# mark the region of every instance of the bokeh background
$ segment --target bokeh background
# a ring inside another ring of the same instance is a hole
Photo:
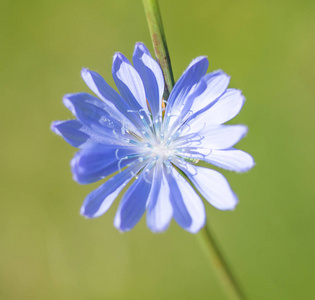
[[[51,121],[71,118],[71,114],[62,104],[62,96],[67,93],[89,91],[80,77],[81,67],[87,67],[100,73],[112,85],[111,70],[112,55],[118,50],[131,58],[135,41],[143,41],[152,50],[150,38],[141,1],[19,0],[2,0],[0,14],[1,110],[0,183],[0,299],[59,299],[136,299],[224,299],[224,295],[195,235],[183,231],[174,221],[164,234],[151,234],[143,220],[130,233],[120,234],[112,224],[118,200],[107,214],[98,219],[86,220],[78,214],[84,197],[98,185],[81,186],[73,182],[68,163],[76,151],[49,130]],[[206,204],[208,221],[227,258],[250,299],[315,299],[314,227],[315,223],[314,150],[314,124],[315,96],[314,92],[315,46],[315,2],[306,0],[248,0],[178,1],[161,0],[160,5],[176,80],[193,58],[199,55],[208,55],[210,62],[210,70],[222,69],[232,76],[231,87],[241,88],[247,99],[244,109],[232,122],[247,124],[251,131],[238,147],[251,153],[256,161],[256,167],[247,174],[224,173],[241,200],[235,212],[221,212]]]

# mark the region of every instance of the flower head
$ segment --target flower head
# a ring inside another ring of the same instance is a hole
[[[87,196],[81,209],[81,214],[89,218],[97,217],[105,213],[119,194],[132,178],[136,178],[123,196],[114,220],[115,226],[122,231],[127,231],[134,227],[146,210],[147,225],[153,232],[165,231],[173,217],[178,224],[188,231],[195,233],[204,225],[206,216],[203,203],[193,187],[186,179],[187,178],[209,203],[221,210],[233,210],[238,201],[224,176],[214,170],[194,165],[197,161],[201,160],[224,169],[240,172],[246,171],[253,167],[254,162],[251,156],[243,151],[232,148],[248,131],[244,125],[221,125],[237,115],[243,106],[244,98],[239,90],[227,88],[229,83],[229,76],[220,70],[206,74],[208,63],[207,57],[199,57],[193,60],[175,85],[167,101],[163,100],[164,80],[160,66],[151,56],[147,48],[141,43],[137,43],[133,56],[133,65],[120,53],[115,54],[113,60],[112,74],[119,93],[110,87],[100,75],[95,72],[83,69],[82,76],[86,84],[99,98],[86,93],[68,94],[62,99],[65,105],[77,119],[53,122],[52,130],[63,137],[69,144],[81,149],[70,162],[74,180],[82,184],[86,184],[98,181],[116,172],[116,174]]]

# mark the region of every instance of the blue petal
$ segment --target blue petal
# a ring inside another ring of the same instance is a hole
[[[57,121],[53,122],[51,126],[51,130],[64,138],[66,142],[75,147],[83,149],[92,144],[97,144],[99,143],[108,144],[113,141],[111,138],[107,138],[101,135],[90,129],[86,126],[82,125],[79,121],[75,120],[70,120],[66,121]]]
[[[119,91],[122,96],[128,103],[132,110],[137,110],[135,111],[143,110],[149,114],[146,102],[146,97],[144,87],[141,78],[137,72],[127,59],[127,58],[120,53],[116,53],[113,59],[112,74],[115,82]]]
[[[151,56],[148,50],[145,45],[141,43],[137,43],[134,52],[133,57],[133,61],[135,68],[139,74],[142,80],[145,90],[146,97],[149,103],[153,117],[156,118],[161,112],[161,103],[163,95],[164,89],[164,79],[162,71],[159,65]]]
[[[225,149],[229,148],[233,146],[237,143],[244,137],[247,132],[247,127],[243,125],[215,125],[211,126],[211,125],[204,128],[200,133],[200,135],[203,135],[203,139],[200,144],[205,148],[212,149]]]
[[[95,131],[104,136],[110,137],[112,139],[112,143],[119,144],[125,144],[127,143],[123,140],[129,138],[126,135],[126,131],[130,126],[133,131],[134,127],[124,116],[122,120],[118,120],[114,117],[117,117],[111,108],[106,105],[105,103],[91,95],[83,93],[77,94],[71,94],[64,96],[63,101],[65,105],[76,117],[80,122],[88,127],[92,130]]]
[[[127,117],[130,115],[128,112],[131,108],[119,94],[111,87],[107,83],[102,77],[102,76],[95,72],[87,69],[83,68],[81,72],[81,76],[87,85],[97,96],[103,100],[109,105],[115,108]]]
[[[135,156],[137,157],[140,151],[137,147],[119,148],[115,147],[111,147],[103,145],[99,145],[93,147],[82,150],[75,155],[71,162],[71,167],[73,175],[74,180],[81,184],[88,184],[99,180],[123,168],[130,163],[135,160],[134,154],[138,154]]]
[[[145,211],[148,198],[152,186],[152,182],[153,168],[150,172],[142,172],[140,176],[131,186],[124,195],[118,208],[115,218],[114,223],[115,227],[122,231],[128,231],[134,227],[138,222],[141,218]]]
[[[213,105],[204,113],[205,117],[208,121],[207,125],[208,124],[222,124],[232,119],[239,113],[243,106],[245,99],[240,90],[232,89],[227,89],[226,91],[214,105]]]
[[[171,189],[167,181],[163,170],[163,166],[156,166],[154,174],[152,188],[150,194],[148,198],[148,205],[146,217],[148,227],[154,232],[160,232],[166,230],[171,220],[173,213],[172,205],[170,201],[170,191]]]
[[[216,124],[222,124],[230,120],[236,116],[240,111],[244,103],[244,97],[239,90],[233,89],[228,89],[211,107],[205,110],[201,113],[191,117],[187,124],[192,130],[192,131],[196,132],[200,130],[207,125]]]
[[[200,198],[191,186],[174,168],[170,168],[169,173],[165,175],[169,185],[171,187],[170,192],[170,200],[172,204],[173,208],[173,215],[176,222],[182,227],[186,230],[192,233],[198,232],[204,225],[206,216],[204,206]]]
[[[212,150],[212,152],[202,159],[216,166],[232,171],[240,172],[244,172],[250,170],[255,164],[254,160],[253,160],[252,156],[245,152],[240,150],[231,148],[232,149],[220,150]]]
[[[91,218],[98,217],[106,212],[109,208],[120,192],[126,185],[130,180],[144,165],[140,163],[134,163],[132,167],[131,166],[116,175],[110,179],[102,185],[87,196],[81,208],[81,214],[87,218]]]
[[[199,82],[206,72],[208,67],[208,61],[206,57],[199,57],[194,59],[179,79],[171,92],[166,109],[166,115],[170,113],[174,105],[178,106],[185,101],[186,98],[189,93],[194,85],[199,83]]]
[[[203,115],[204,113],[209,111],[213,105],[217,102],[220,97],[225,91],[229,83],[230,77],[223,72],[219,70],[208,74],[203,77],[198,84],[194,85],[186,97],[185,101],[179,107],[177,104],[173,107],[171,117],[172,118],[169,123],[171,127],[172,125],[171,131],[173,132],[179,129],[179,126],[186,124],[181,129],[187,132],[192,128],[192,132],[196,132],[201,130],[209,119],[204,117],[199,117],[199,115]],[[190,114],[190,117],[187,116]]]
[[[218,209],[223,210],[230,210],[234,209],[238,201],[237,197],[231,189],[227,181],[223,175],[216,171],[211,169],[194,166],[190,164],[184,164],[182,163],[177,166],[182,169],[192,182],[199,191],[209,203]]]
[[[211,106],[215,100],[219,98],[225,91],[229,85],[230,77],[222,71],[218,70],[208,74],[203,77],[202,80],[206,82],[207,87],[203,92],[202,94],[201,94],[193,100],[192,105],[190,109],[194,112],[198,112],[202,110],[207,107]]]
[[[118,121],[119,117],[115,118],[115,114],[111,108],[102,101],[95,97],[89,94],[85,93],[78,93],[76,94],[68,94],[64,96],[63,100],[64,104],[80,121],[88,126],[96,122],[97,122],[99,126],[106,128],[115,129],[121,129],[122,123]]]
[[[243,125],[209,125],[197,133],[193,134],[186,135],[182,135],[176,142],[182,141],[181,147],[184,148],[185,146],[190,147],[202,148],[207,149],[225,149],[229,148],[233,146],[241,140],[247,132],[247,127]]]
[[[189,114],[191,114],[191,106],[194,102],[194,98],[195,99],[204,92],[207,87],[206,81],[202,80],[200,82],[192,86],[192,87],[189,92],[184,99],[182,103],[176,103],[173,107],[166,115],[165,119],[164,124],[167,124],[169,136],[170,136],[174,133],[184,124],[186,124],[186,118],[187,120]]]

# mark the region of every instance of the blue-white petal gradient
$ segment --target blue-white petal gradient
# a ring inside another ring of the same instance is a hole
[[[176,83],[168,99],[163,99],[165,84],[162,71],[158,63],[143,43],[136,43],[132,59],[133,65],[122,53],[116,53],[113,58],[112,75],[118,91],[109,86],[102,76],[95,72],[84,68],[81,73],[82,78],[95,96],[87,93],[66,94],[63,99],[64,104],[71,112],[76,119],[52,122],[51,130],[63,138],[70,145],[79,149],[71,161],[71,170],[75,181],[81,184],[87,184],[102,180],[106,181],[87,196],[81,208],[81,214],[87,218],[99,217],[107,211],[118,196],[123,194],[114,219],[114,226],[121,231],[128,231],[135,227],[146,212],[146,224],[152,232],[162,232],[166,230],[173,219],[184,229],[192,233],[198,232],[206,223],[206,216],[204,204],[197,192],[214,207],[221,210],[234,210],[239,200],[224,176],[216,170],[195,165],[200,160],[228,171],[243,172],[250,170],[255,164],[251,155],[234,147],[248,132],[246,125],[229,125],[223,124],[234,118],[242,109],[245,99],[240,90],[228,88],[230,76],[220,70],[206,74],[209,63],[204,55],[193,60]]]

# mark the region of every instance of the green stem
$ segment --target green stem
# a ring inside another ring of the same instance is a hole
[[[157,0],[143,0],[143,3],[155,53],[163,72],[166,86],[165,87],[164,98],[166,101],[174,85],[174,80],[165,35]],[[202,243],[203,248],[213,267],[227,295],[229,300],[245,300],[245,297],[230,270],[210,230],[206,225],[197,235]],[[185,174],[180,169],[176,168],[180,173],[182,175],[191,183]]]
[[[219,248],[212,234],[208,225],[207,225],[202,229],[200,231],[197,235],[201,242],[206,255],[209,259],[211,264],[216,272],[218,278],[221,284],[221,285],[225,292],[227,299],[234,300],[245,300],[246,298],[232,273]]]
[[[150,33],[155,53],[156,56],[162,69],[165,81],[165,86],[164,99],[167,100],[170,93],[174,85],[174,79],[172,71],[170,58],[167,46],[166,40],[159,8],[157,0],[143,0],[143,3],[147,20]]]

